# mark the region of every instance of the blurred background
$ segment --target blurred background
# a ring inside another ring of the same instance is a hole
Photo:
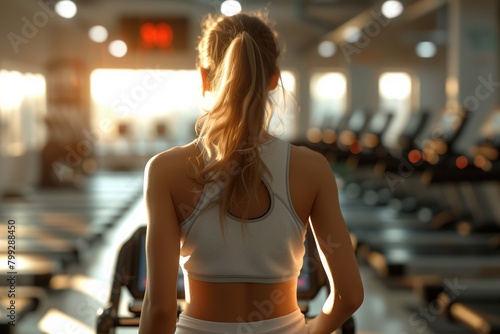
[[[201,79],[195,66],[201,19],[209,13],[231,15],[243,11],[266,10],[280,35],[282,88],[271,93],[276,106],[271,129],[273,135],[320,152],[328,158],[338,179],[342,207],[356,250],[365,283],[366,302],[354,316],[357,333],[500,333],[500,169],[498,158],[500,135],[499,1],[495,0],[245,0],[241,1],[201,0],[0,0],[0,212],[1,240],[1,333],[95,333],[98,309],[109,303],[112,282],[127,275],[115,267],[119,247],[145,220],[142,186],[144,165],[154,154],[195,139],[194,123],[211,101],[201,93]],[[310,317],[318,313],[326,294],[323,286],[307,302]],[[138,328],[123,328],[116,332],[136,333]],[[120,312],[127,314],[127,302],[121,302]]]

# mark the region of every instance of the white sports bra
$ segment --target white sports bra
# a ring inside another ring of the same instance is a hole
[[[243,220],[226,212],[225,235],[222,234],[220,226],[219,205],[208,206],[221,192],[216,184],[207,185],[195,210],[180,226],[181,230],[180,264],[186,277],[209,282],[239,282],[272,283],[283,282],[297,278],[302,267],[305,250],[304,244],[306,228],[293,208],[289,190],[289,175],[290,143],[275,138],[261,145],[261,157],[273,178],[265,174],[264,181],[270,196],[270,206],[267,212],[259,218]]]

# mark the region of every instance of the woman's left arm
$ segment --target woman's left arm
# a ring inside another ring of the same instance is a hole
[[[147,281],[140,322],[139,334],[148,334],[152,333],[159,334],[171,334],[175,332],[177,312],[177,283],[180,247],[180,230],[174,204],[169,189],[169,170],[166,156],[159,155],[151,159],[146,166],[145,175],[144,193],[147,211],[148,221],[146,240]]]

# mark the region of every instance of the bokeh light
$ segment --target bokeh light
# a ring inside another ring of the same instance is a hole
[[[326,58],[332,57],[336,52],[336,44],[330,41],[323,41],[318,45],[318,49],[317,49],[320,56]]]
[[[428,41],[424,41],[419,43],[418,43],[415,50],[418,56],[422,58],[430,58],[434,57],[437,51],[436,45],[432,42]]]
[[[389,0],[385,2],[384,2],[381,8],[382,14],[386,17],[390,19],[400,16],[403,11],[404,8],[401,2],[393,0]]]
[[[127,46],[125,42],[121,40],[113,40],[109,45],[108,49],[111,55],[118,58],[125,56],[128,50]]]
[[[94,42],[99,43],[105,42],[108,37],[108,33],[107,29],[104,26],[98,25],[91,27],[88,32],[88,33],[89,38]]]
[[[240,3],[238,1],[228,0],[229,1],[224,1],[221,5],[221,13],[227,16],[232,16],[237,14],[241,12],[242,8]]]
[[[64,0],[56,3],[55,8],[56,13],[60,16],[68,19],[72,18],[76,15],[77,11],[77,7],[75,3],[72,1],[68,0]]]

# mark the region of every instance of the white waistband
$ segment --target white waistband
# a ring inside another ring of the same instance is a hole
[[[249,314],[247,323],[243,318],[241,322],[234,323],[206,321],[190,317],[183,314],[180,315],[175,334],[265,334],[280,334],[284,333],[291,334],[309,334],[304,316],[298,308],[297,310],[287,315],[271,319],[263,320],[262,314],[256,311]]]

